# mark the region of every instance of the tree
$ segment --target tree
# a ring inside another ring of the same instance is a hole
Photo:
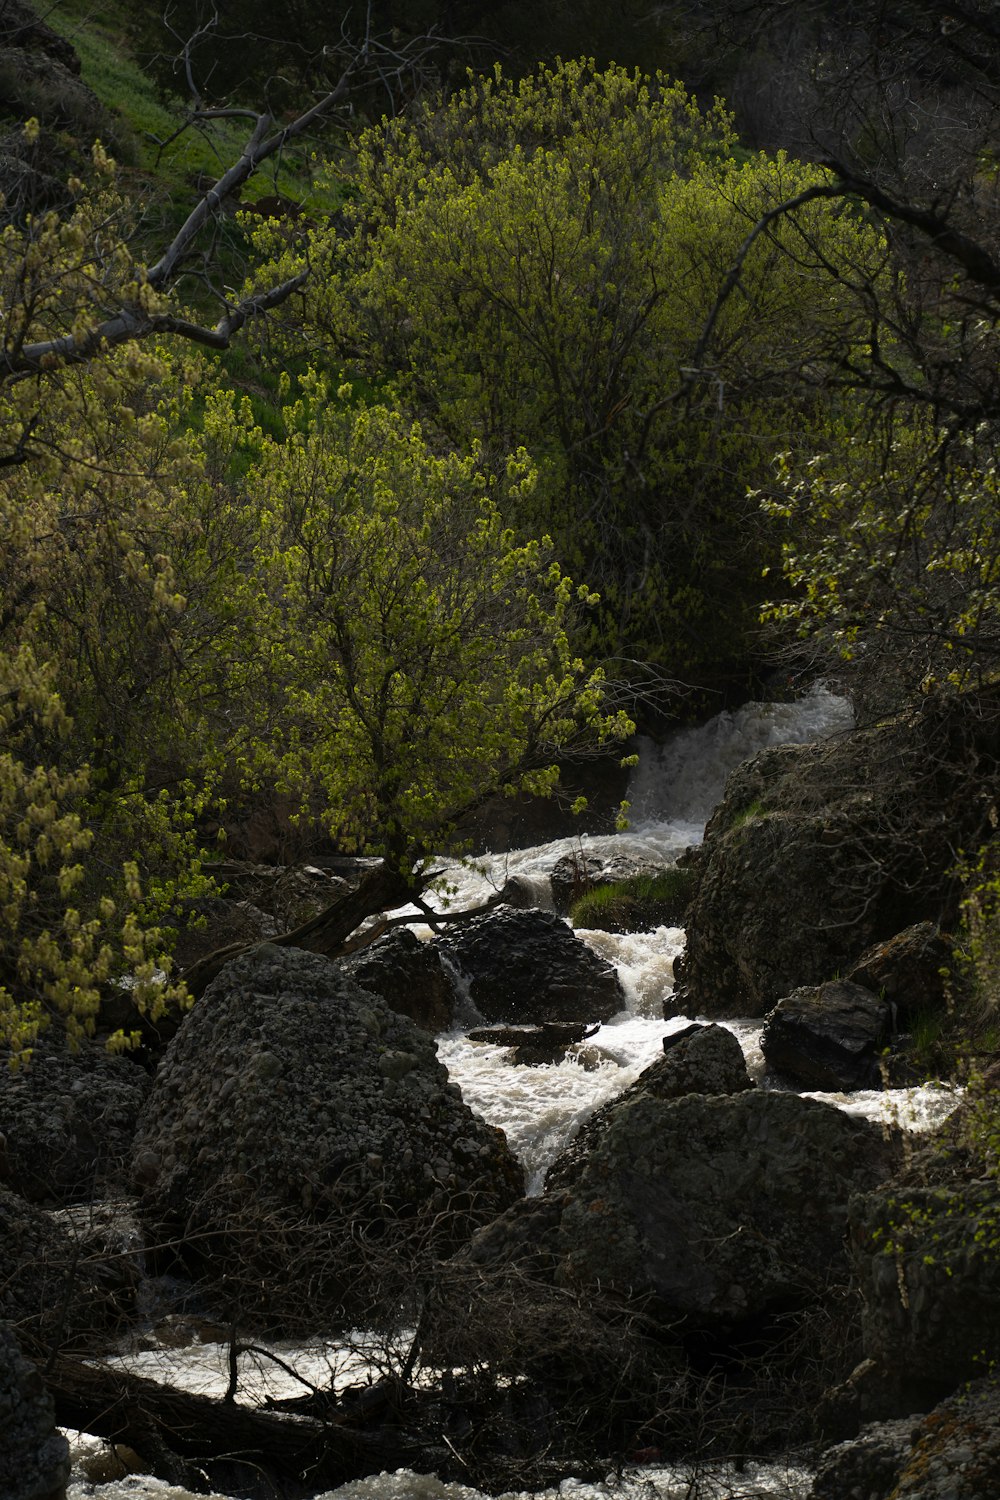
[[[762,211],[822,177],[783,159],[737,161],[729,119],[719,107],[703,115],[679,86],[610,68],[568,62],[515,84],[498,73],[407,119],[383,123],[362,136],[347,236],[320,225],[310,237],[305,319],[332,351],[391,387],[454,446],[480,441],[488,465],[523,444],[539,467],[539,485],[508,514],[526,536],[551,526],[560,552],[600,588],[603,604],[592,642],[611,655],[641,656],[674,673],[711,675],[742,655],[757,601],[754,581],[770,545],[746,500],[747,485],[791,430],[817,421],[817,403],[805,381],[789,392],[788,371],[803,368],[803,349],[851,347],[862,330],[855,308],[829,286],[828,265],[845,262],[877,280],[886,253],[878,238],[852,213],[831,214],[822,202],[803,209],[803,220],[759,240],[709,360],[697,357],[698,334],[730,257]],[[267,230],[260,241],[275,256],[271,276],[289,278],[299,264]]]
[[[523,453],[512,455],[499,482],[480,470],[478,453],[434,452],[418,426],[383,408],[353,410],[337,404],[322,378],[306,378],[303,396],[285,410],[285,440],[248,433],[259,454],[245,481],[256,539],[238,610],[255,622],[252,654],[236,656],[226,688],[229,703],[252,706],[228,746],[251,779],[268,778],[328,830],[339,847],[382,855],[405,872],[421,864],[455,825],[498,787],[548,793],[558,782],[557,759],[625,737],[633,727],[623,712],[608,711],[608,684],[572,652],[569,635],[573,609],[596,602],[587,588],[574,588],[553,559],[548,537],[519,545],[500,519],[503,500],[530,490],[536,477]],[[224,404],[209,420],[229,425],[232,413]]]
[[[318,378],[307,378],[282,441],[266,440],[230,395],[212,394],[219,373],[188,346],[221,346],[262,301],[252,297],[233,304],[214,329],[193,320],[170,285],[212,205],[204,198],[159,262],[141,269],[121,233],[129,207],[113,190],[111,165],[98,148],[95,186],[75,185],[75,208],[4,230],[5,347],[0,369],[0,642],[6,657],[0,700],[0,1037],[19,1057],[52,1020],[74,1037],[93,1030],[109,983],[131,971],[137,1000],[158,1007],[184,992],[154,984],[155,968],[169,968],[165,924],[205,889],[198,840],[208,808],[225,823],[220,792],[283,788],[295,796],[305,820],[360,850],[384,850],[402,879],[463,811],[501,783],[554,788],[553,754],[628,733],[629,721],[605,706],[606,686],[569,651],[567,625],[579,600],[542,541],[516,545],[501,525],[474,458],[430,451],[417,432],[386,413],[348,414]],[[530,487],[527,464],[513,458],[509,488]],[[183,352],[171,354],[153,340],[179,334]]]

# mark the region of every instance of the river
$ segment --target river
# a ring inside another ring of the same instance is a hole
[[[439,1053],[470,1105],[504,1132],[525,1166],[529,1193],[540,1193],[547,1166],[596,1107],[620,1093],[659,1055],[665,1033],[689,1024],[689,1017],[663,1022],[663,999],[673,985],[673,965],[685,942],[682,929],[662,927],[650,932],[615,935],[593,931],[580,934],[598,953],[616,963],[627,998],[626,1007],[588,1040],[583,1062],[570,1054],[561,1064],[531,1068],[512,1066],[504,1049],[466,1037],[477,1018],[470,1008],[459,1027],[439,1038]],[[481,857],[448,870],[446,900],[458,908],[478,903],[516,874],[532,882],[540,904],[550,904],[546,874],[563,854],[615,852],[667,863],[702,837],[705,822],[722,793],[727,773],[754,752],[776,744],[805,742],[847,731],[852,721],[846,701],[820,685],[794,703],[749,705],[674,736],[665,746],[643,745],[630,790],[632,826],[623,834],[562,839],[540,847]],[[738,1473],[649,1465],[595,1485],[568,1478],[544,1500],[752,1500],[804,1500],[811,1482],[807,1469],[793,1465],[749,1465]],[[143,1374],[221,1397],[228,1379],[225,1345],[200,1343],[180,1350],[155,1349],[123,1357],[123,1363]],[[924,1131],[955,1107],[949,1088],[928,1088],[820,1096],[847,1110]],[[323,1497],[328,1500],[480,1500],[480,1491],[401,1471],[348,1484]],[[95,1487],[80,1467],[101,1447],[93,1439],[75,1438],[76,1464],[68,1500],[196,1500],[189,1492],[139,1475]],[[315,1383],[356,1374],[362,1336],[346,1352],[344,1346],[322,1341],[308,1347],[275,1346],[275,1352]],[[295,1388],[276,1366],[248,1359],[242,1379],[242,1400],[294,1393]],[[752,1077],[768,1086],[759,1044],[760,1022],[726,1022],[741,1041]]]

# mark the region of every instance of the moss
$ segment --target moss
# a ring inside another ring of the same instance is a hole
[[[614,932],[644,931],[663,925],[680,925],[692,894],[694,874],[686,868],[672,867],[656,874],[644,874],[596,887],[579,897],[571,906],[570,915],[574,927],[593,928]]]

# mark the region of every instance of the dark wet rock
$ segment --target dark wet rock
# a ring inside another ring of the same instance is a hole
[[[263,945],[229,963],[185,1021],[162,1063],[137,1136],[134,1162],[143,1216],[155,1247],[180,1239],[186,1264],[200,1272],[219,1304],[252,1319],[283,1327],[321,1326],[404,1295],[410,1254],[448,1251],[520,1195],[523,1177],[502,1136],[467,1109],[437,1058],[434,1041],[326,959],[294,949]]]
[[[649,860],[643,860],[624,854],[581,854],[565,854],[555,864],[550,875],[553,903],[557,912],[567,914],[574,902],[588,891],[643,875],[660,874],[664,866]]]
[[[1000,1260],[996,1248],[1000,1232],[1000,1204],[995,1178],[929,1186],[895,1183],[850,1202],[851,1258],[863,1300],[864,1353],[875,1361],[885,1383],[878,1414],[896,1415],[901,1407],[929,1406],[1000,1358]]]
[[[74,1224],[61,1220],[0,1187],[0,1320],[12,1324],[22,1345],[31,1355],[45,1354],[52,1343],[65,1347],[92,1347],[108,1337],[132,1310],[119,1299],[123,1273],[121,1262],[108,1255]]]
[[[70,1471],[69,1447],[65,1436],[55,1428],[53,1402],[35,1365],[24,1357],[11,1329],[0,1323],[0,1494],[7,1500],[57,1500],[64,1494]]]
[[[813,1483],[812,1500],[932,1500],[991,1500],[1000,1493],[1000,1391],[994,1381],[984,1379],[951,1396],[926,1415],[868,1426],[855,1441],[838,1445],[824,1455]]]
[[[733,1034],[721,1026],[693,1024],[682,1032],[664,1038],[665,1055],[650,1065],[628,1089],[595,1112],[549,1170],[546,1179],[546,1191],[570,1187],[582,1174],[592,1152],[599,1147],[602,1134],[613,1122],[619,1110],[635,1101],[648,1098],[662,1100],[679,1098],[689,1094],[729,1095],[753,1088],[740,1044]]]
[[[950,946],[943,938],[936,923],[923,922],[911,926],[869,949],[845,974],[846,979],[867,988],[891,1004],[896,1026],[903,1026],[919,1014],[938,1010],[944,1005],[944,978],[942,973],[951,958]]]
[[[519,1065],[535,1066],[560,1063],[565,1057],[568,1049],[596,1034],[598,1027],[578,1022],[549,1022],[538,1026],[481,1028],[468,1032],[468,1039],[513,1049],[512,1062]]]
[[[409,929],[401,928],[387,934],[359,953],[339,961],[341,968],[363,988],[383,999],[393,1011],[408,1017],[425,1031],[436,1033],[447,1029],[453,1022],[459,992],[454,974],[442,959],[440,950],[433,944],[421,942]]]
[[[539,1024],[550,1021],[604,1021],[624,1007],[625,997],[614,967],[593,953],[558,917],[548,912],[502,907],[464,923],[438,940],[441,950],[468,981],[470,999],[487,1022]]]
[[[815,987],[801,987],[782,999],[767,1016],[760,1045],[769,1067],[804,1089],[844,1091],[881,1086],[880,1061],[891,1035],[892,1012],[889,1002],[878,998],[861,985],[837,979]]]
[[[121,1190],[128,1180],[128,1166],[137,1119],[150,1086],[147,1074],[127,1057],[112,1055],[98,1043],[82,1042],[77,1053],[41,1043],[34,1052],[30,1065],[13,1072],[0,1061],[0,1134],[4,1138],[3,1181],[31,1202],[64,1204],[81,1202]]]
[[[949,922],[954,916],[959,884],[953,878],[955,847],[976,847],[988,836],[1000,753],[999,687],[975,693],[935,696],[891,720],[821,744],[773,748],[760,753],[729,776],[725,796],[708,824],[694,898],[686,916],[687,948],[673,1001],[678,1013],[761,1017],[792,990],[846,973],[874,944],[882,943],[916,921]]]

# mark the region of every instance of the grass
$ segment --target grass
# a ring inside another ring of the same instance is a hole
[[[685,868],[673,867],[656,874],[641,874],[622,881],[596,887],[579,897],[572,905],[570,915],[574,927],[590,928],[620,933],[651,930],[657,926],[680,926],[691,897],[693,886],[693,872]]]
[[[118,155],[129,165],[156,181],[164,195],[179,209],[179,200],[190,207],[192,186],[201,176],[216,178],[239,156],[247,138],[249,121],[215,120],[177,134],[186,117],[182,101],[167,102],[130,51],[128,6],[111,0],[96,5],[87,0],[64,0],[44,13],[52,28],[72,43],[80,58],[83,78],[119,125]],[[340,197],[318,189],[315,180],[316,160],[311,142],[302,139],[263,170],[243,190],[244,203],[277,194],[291,199],[315,213],[336,207]]]

